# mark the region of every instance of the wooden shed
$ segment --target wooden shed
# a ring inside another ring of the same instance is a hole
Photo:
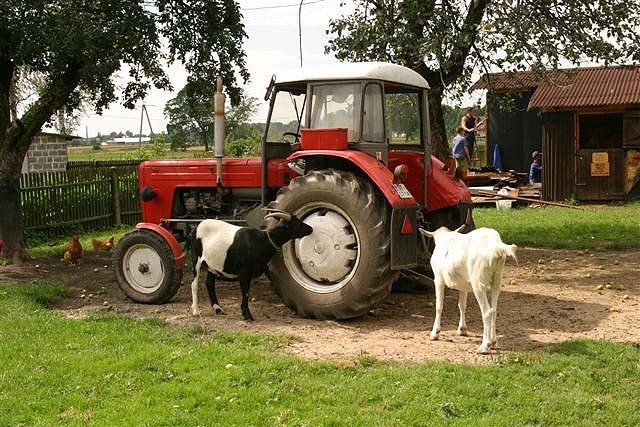
[[[635,66],[579,68],[552,71],[543,79],[533,72],[487,74],[475,83],[471,89],[488,89],[487,102],[488,125],[487,134],[487,163],[492,164],[492,154],[497,144],[501,153],[503,168],[528,171],[533,150],[538,150],[543,152],[542,198],[546,200],[620,200],[640,195],[640,66]]]

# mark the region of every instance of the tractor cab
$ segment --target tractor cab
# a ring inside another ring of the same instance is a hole
[[[387,63],[347,63],[309,69],[301,69],[273,77],[264,99],[270,99],[270,109],[263,144],[264,161],[286,157],[299,150],[325,150],[323,155],[297,157],[301,160],[291,164],[294,169],[300,171],[309,170],[308,160],[317,161],[322,158],[323,165],[312,165],[313,168],[338,165],[343,168],[342,156],[332,156],[331,151],[342,150],[353,150],[367,153],[393,170],[404,161],[410,160],[413,178],[406,182],[417,201],[424,206],[425,181],[424,165],[429,163],[431,152],[428,121],[427,82],[417,73],[405,67]],[[409,159],[406,155],[407,151],[414,153]]]

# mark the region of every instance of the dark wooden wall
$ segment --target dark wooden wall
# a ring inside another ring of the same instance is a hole
[[[575,138],[574,131],[574,112],[561,112],[559,113],[543,113],[542,118],[542,150],[543,154],[542,187],[542,200],[559,201],[575,198],[574,142]]]
[[[501,148],[503,170],[511,169],[522,172],[528,172],[532,160],[531,153],[535,150],[540,150],[542,145],[542,123],[539,111],[527,111],[528,104],[533,92],[523,92],[521,93],[493,93],[488,96],[487,107],[488,111],[487,146],[487,156],[488,164],[493,164],[493,154],[495,145],[499,144]]]

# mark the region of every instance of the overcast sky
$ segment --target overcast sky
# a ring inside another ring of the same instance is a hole
[[[300,1],[295,0],[239,0],[248,38],[244,45],[247,56],[247,65],[252,80],[245,87],[247,94],[262,100],[271,75],[281,70],[300,67],[298,27],[298,13]],[[302,39],[302,58],[304,66],[338,61],[332,56],[326,56],[323,51],[328,39],[325,33],[330,18],[335,18],[352,10],[352,2],[343,0],[304,0],[301,11]],[[140,130],[141,102],[136,110],[129,110],[114,104],[100,116],[90,113],[82,115],[80,125],[76,130],[75,135],[92,137],[100,133],[104,135],[114,131],[131,131],[135,134]],[[144,101],[155,133],[165,131],[166,121],[163,112],[165,103],[174,97],[175,93],[153,90]],[[168,72],[175,90],[180,90],[186,81],[185,71],[178,65],[174,65]],[[266,106],[263,105],[256,117],[256,121],[266,121]],[[143,134],[149,133],[149,126],[144,119]],[[340,8],[340,3],[347,3],[345,7]]]

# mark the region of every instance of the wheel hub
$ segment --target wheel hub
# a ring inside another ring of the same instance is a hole
[[[344,217],[335,211],[327,210],[319,210],[306,217],[304,221],[314,229],[313,233],[295,241],[295,250],[302,269],[309,277],[319,282],[331,284],[340,281],[351,272],[358,254],[356,237],[350,224]]]
[[[125,253],[122,260],[123,266],[123,272],[127,281],[133,289],[141,293],[153,293],[161,284],[165,275],[165,269],[160,255],[150,246],[143,244],[137,244],[129,248]]]

